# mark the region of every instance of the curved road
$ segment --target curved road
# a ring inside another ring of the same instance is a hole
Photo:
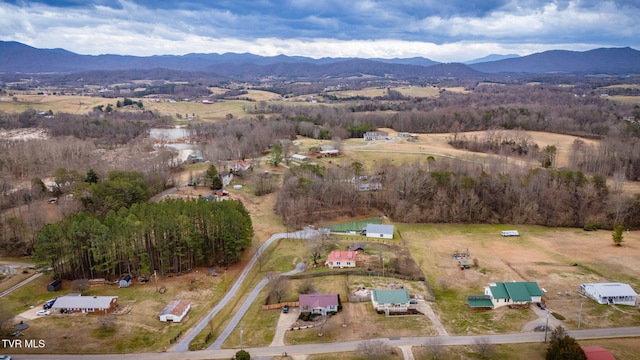
[[[274,241],[284,238],[289,238],[308,239],[318,235],[318,231],[308,228],[303,230],[291,233],[278,233],[273,235],[266,241],[261,246],[251,259],[231,288],[225,295],[219,303],[194,327],[179,341],[171,348],[167,351],[176,352],[185,352],[189,350],[189,345],[194,338],[203,330],[215,315],[227,305],[232,298],[236,296],[240,287],[264,250],[270,246]],[[261,289],[255,290],[261,285],[263,288],[266,284],[264,278],[254,289],[249,297],[248,301],[252,299],[258,294]],[[239,321],[248,307],[243,312],[239,311],[240,315],[237,320],[238,313],[224,331],[228,331],[225,338],[222,341],[228,337],[233,328],[228,329],[232,324],[234,320]],[[223,336],[223,332],[219,338]]]

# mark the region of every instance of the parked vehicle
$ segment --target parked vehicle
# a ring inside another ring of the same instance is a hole
[[[51,314],[52,313],[48,310],[40,310],[35,314],[38,316],[47,316]]]
[[[289,307],[288,305],[284,305],[283,309],[283,313],[285,313],[285,314],[289,312]]]

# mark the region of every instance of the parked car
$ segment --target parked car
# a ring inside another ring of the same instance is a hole
[[[283,313],[285,313],[285,314],[289,312],[289,307],[288,305],[284,305],[283,309]]]
[[[40,310],[35,314],[38,316],[47,316],[51,314],[52,313],[48,310]]]
[[[536,326],[534,329],[534,331],[544,331],[551,330],[551,329],[544,325],[540,325],[542,326]]]
[[[412,300],[411,298],[409,303],[412,304],[418,304],[418,300],[414,298]]]
[[[9,355],[0,355],[0,360],[12,360],[12,357]]]

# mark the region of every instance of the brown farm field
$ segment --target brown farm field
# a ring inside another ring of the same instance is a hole
[[[491,323],[499,317],[513,315],[522,310],[499,309],[499,311],[475,312],[467,308],[465,295],[481,293],[488,282],[521,281],[535,281],[546,290],[543,300],[551,310],[566,317],[563,326],[572,329],[577,328],[580,304],[583,305],[581,328],[640,326],[640,313],[637,308],[622,306],[616,307],[600,305],[589,299],[584,300],[575,292],[582,282],[625,282],[637,289],[640,285],[640,231],[625,233],[624,247],[614,247],[610,231],[585,232],[581,229],[549,228],[534,226],[479,225],[449,225],[398,225],[405,242],[435,290],[437,300],[433,307],[451,332],[459,335],[494,331],[500,332],[509,330],[492,327]],[[451,256],[455,251],[468,251],[472,259],[477,259],[479,267],[461,271]],[[521,232],[520,237],[501,237],[499,231],[515,228]],[[484,324],[478,321],[478,316],[488,322]]]
[[[402,86],[393,88],[391,89],[401,93],[406,96],[415,97],[429,97],[434,98],[439,95],[439,89],[432,86],[421,87],[423,86]],[[366,88],[358,90],[348,90],[331,92],[330,94],[342,98],[359,96],[372,98],[377,97],[381,97],[385,95],[387,91],[387,87],[377,87],[373,88]]]

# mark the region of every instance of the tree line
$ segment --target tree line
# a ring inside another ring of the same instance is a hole
[[[69,216],[62,221],[46,225],[37,233],[33,256],[37,262],[51,266],[58,275],[67,278],[117,277],[127,273],[136,276],[147,276],[158,270],[158,274],[175,273],[189,270],[196,266],[227,266],[238,261],[244,249],[250,246],[253,235],[251,218],[241,202],[232,200],[220,202],[213,202],[202,199],[196,200],[178,200],[174,199],[155,203],[137,203],[128,208],[124,207],[103,216],[82,212]]]
[[[597,174],[589,176],[579,171],[538,168],[525,169],[505,158],[496,158],[487,165],[469,161],[428,158],[411,164],[396,165],[387,160],[367,172],[360,166],[325,168],[314,166],[294,167],[286,174],[277,199],[276,211],[287,224],[300,225],[333,218],[340,215],[353,215],[378,210],[398,222],[419,223],[497,223],[530,224],[561,227],[612,228],[619,224],[632,228],[640,228],[640,197],[625,195],[619,183],[615,182],[610,189],[605,176]],[[381,188],[369,186],[363,187],[364,183],[379,183]]]

